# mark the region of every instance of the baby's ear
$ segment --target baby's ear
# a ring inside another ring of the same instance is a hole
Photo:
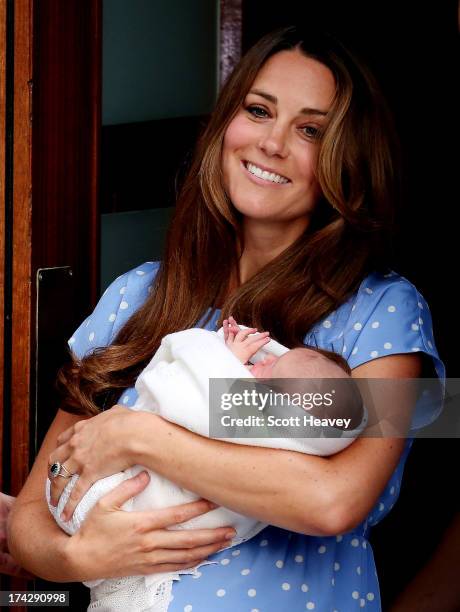
[[[275,362],[278,358],[275,356],[270,354],[265,357],[262,362],[263,365],[268,365]]]

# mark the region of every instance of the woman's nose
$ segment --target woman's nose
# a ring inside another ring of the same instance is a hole
[[[287,131],[281,126],[267,126],[267,131],[260,140],[259,145],[260,149],[269,156],[273,156],[286,157],[288,153]]]

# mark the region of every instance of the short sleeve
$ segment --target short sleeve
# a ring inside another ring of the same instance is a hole
[[[439,357],[434,340],[432,319],[426,300],[405,278],[386,286],[372,299],[373,289],[366,286],[356,300],[356,306],[343,337],[343,354],[352,369],[370,360],[387,355],[402,353],[423,352],[433,358],[435,373],[443,379],[445,375],[444,366]]]
[[[321,321],[308,333],[304,342],[339,353],[345,358],[352,369],[372,360],[391,355],[423,352],[433,363],[432,374],[433,379],[438,378],[439,382],[434,381],[429,394],[419,399],[416,406],[411,429],[416,430],[429,424],[435,420],[441,411],[445,379],[445,367],[440,358],[435,344],[432,319],[427,302],[413,284],[396,273],[392,272],[385,275],[374,273],[365,278],[358,290],[349,300]]]
[[[159,262],[147,262],[120,276],[109,286],[101,297],[93,312],[77,329],[68,342],[69,346],[74,354],[79,358],[86,356],[97,348],[109,345],[126,322],[146,300],[159,267]]]
[[[398,276],[395,281],[375,285],[368,283],[361,287],[348,326],[344,332],[342,353],[352,369],[371,360],[384,356],[395,354],[423,353],[431,359],[433,366],[431,377],[438,377],[440,383],[432,384],[428,382],[416,405],[411,430],[413,432],[433,422],[442,410],[442,406],[445,376],[445,367],[438,354],[434,339],[432,318],[426,300],[410,282]]]

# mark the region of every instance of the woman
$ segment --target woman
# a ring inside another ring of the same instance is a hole
[[[9,553],[7,539],[7,524],[10,511],[14,501],[14,497],[5,494],[0,491],[0,574],[4,574],[12,576],[16,576],[26,578],[33,578],[33,576],[21,568]]]
[[[339,43],[327,36],[305,36],[291,27],[265,37],[245,56],[222,91],[180,195],[162,264],[147,263],[117,279],[70,341],[76,358],[60,377],[66,400],[54,421],[14,509],[10,529],[10,548],[27,569],[52,581],[71,581],[149,573],[194,566],[224,545],[226,530],[172,533],[164,528],[210,509],[205,500],[177,510],[131,514],[120,511],[118,506],[144,488],[146,480],[126,481],[93,510],[80,532],[71,538],[58,531],[42,499],[48,466],[57,460],[80,478],[67,508],[69,515],[93,481],[136,464],[144,465],[207,499],[273,525],[232,553],[222,552],[209,557],[218,564],[204,566],[195,576],[184,576],[173,587],[169,610],[331,610],[380,609],[380,600],[372,552],[366,540],[371,525],[379,521],[396,501],[410,442],[399,438],[362,438],[336,456],[322,458],[204,439],[152,415],[126,410],[135,400],[134,381],[167,333],[200,324],[212,330],[230,313],[246,325],[269,330],[275,339],[290,347],[304,343],[335,350],[346,358],[356,378],[416,378],[427,372],[445,375],[434,345],[427,303],[409,282],[386,268],[385,239],[391,227],[396,189],[391,127],[379,91],[370,75]],[[394,396],[379,399],[410,416],[413,400]],[[54,479],[52,495],[55,503],[66,483],[65,477]]]

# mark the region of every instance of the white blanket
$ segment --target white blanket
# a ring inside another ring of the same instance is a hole
[[[201,329],[190,329],[166,336],[152,360],[138,378],[135,387],[139,397],[132,409],[156,413],[166,419],[200,435],[209,437],[209,378],[253,379],[249,371],[224,344],[221,335]],[[172,582],[181,573],[194,573],[197,568],[172,574],[159,574],[93,581],[85,584],[91,588],[91,603],[88,609],[103,611],[121,610],[165,612],[168,608]],[[61,528],[71,535],[79,529],[87,514],[99,499],[123,481],[146,469],[140,465],[97,481],[80,501],[70,521],[61,521],[60,516],[78,476],[72,477],[61,495],[57,508],[50,505],[50,480],[46,484],[46,494],[50,511]],[[122,509],[130,511],[152,510],[185,503],[196,500],[199,496],[178,486],[148,469],[151,481],[142,492],[124,504]],[[322,456],[334,454],[353,442],[354,437],[320,438],[231,438],[226,441],[240,444],[280,448]],[[229,547],[234,546],[254,536],[266,526],[255,519],[243,516],[226,508],[220,507],[175,527],[179,529],[209,528],[233,525],[237,532]],[[263,350],[278,355],[289,350],[272,341]],[[359,434],[361,427],[352,433]]]

